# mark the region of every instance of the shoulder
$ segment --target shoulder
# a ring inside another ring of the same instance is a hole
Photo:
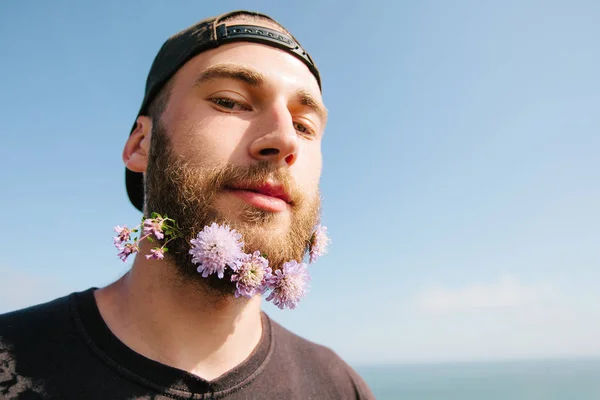
[[[71,311],[72,303],[70,299],[73,295],[69,295],[44,303],[0,315],[0,357],[6,362],[6,358],[15,359],[37,358],[48,356],[56,351],[57,345],[70,342],[77,336]]]
[[[0,315],[0,338],[21,338],[51,333],[51,332],[61,328],[64,323],[69,322],[70,317],[69,306],[70,308],[69,296],[65,296],[51,301]]]
[[[65,343],[72,343],[75,336],[75,331],[71,316],[69,295],[49,302],[0,315],[0,394],[9,395],[9,398],[16,398],[18,394],[31,393],[41,393],[41,384],[38,378],[42,376],[50,376],[55,372],[59,360],[64,359],[64,353]]]
[[[337,390],[337,393],[344,393],[345,398],[368,399],[374,399],[373,394],[365,382],[355,370],[330,348],[310,341],[297,335],[271,320],[271,324],[276,348],[276,356],[283,358],[284,364],[291,365],[301,374],[308,377],[315,383],[321,382],[324,387]]]

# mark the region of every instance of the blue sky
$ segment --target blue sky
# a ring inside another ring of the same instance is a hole
[[[0,313],[94,286],[106,285],[127,271],[112,248],[112,226],[136,223],[141,215],[126,200],[121,150],[142,98],[146,75],[157,51],[167,37],[207,16],[241,8],[267,12],[288,27],[313,56],[322,72],[325,102],[331,113],[323,147],[325,165],[322,183],[325,221],[334,240],[329,254],[313,267],[312,291],[297,310],[282,312],[268,305],[264,309],[281,324],[308,338],[331,347],[354,365],[422,361],[440,361],[600,354],[600,159],[600,83],[599,72],[600,3],[592,1],[479,1],[363,2],[352,6],[340,1],[301,2],[261,1],[250,2],[154,1],[140,2],[3,2],[0,6],[0,75],[2,82],[0,96],[2,191],[0,207],[3,213]]]

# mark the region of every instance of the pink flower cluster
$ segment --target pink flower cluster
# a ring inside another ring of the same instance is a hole
[[[309,254],[310,258],[309,262],[312,264],[320,257],[326,254],[330,240],[327,234],[327,226],[319,225],[313,234],[311,238],[310,249]]]
[[[310,279],[307,264],[298,262],[294,260],[284,263],[281,269],[273,272],[269,265],[268,260],[257,251],[252,254],[247,254],[242,251],[244,245],[238,232],[226,225],[213,224],[202,229],[195,239],[191,240],[192,248],[188,251],[192,258],[192,262],[198,265],[198,271],[204,278],[216,272],[219,279],[223,279],[227,270],[231,272],[231,281],[236,283],[235,297],[243,296],[250,298],[257,294],[263,294],[270,289],[272,291],[266,299],[281,309],[287,308],[294,309],[307,292]],[[326,234],[326,228],[320,226],[311,241],[311,249],[317,247],[311,254],[311,262],[324,253],[328,242]]]
[[[251,298],[257,294],[263,294],[270,290],[267,300],[281,309],[287,308],[294,309],[307,292],[310,279],[307,264],[294,260],[284,263],[282,267],[274,272],[269,266],[269,262],[258,250],[251,254],[245,253],[241,234],[228,226],[213,223],[205,227],[191,242],[190,254],[194,264],[198,265],[197,271],[205,278],[215,273],[220,280],[226,277],[236,284],[235,298],[244,297]],[[146,238],[149,242],[165,239],[163,245],[152,248],[146,259],[164,260],[167,242],[180,235],[173,220],[153,213],[151,218],[145,218],[139,226],[131,230],[126,227],[115,226],[117,236],[113,237],[115,245],[119,250],[118,255],[124,262],[129,255],[139,252],[138,243]],[[329,242],[326,227],[319,225],[312,236],[309,248],[310,264],[325,253]],[[140,228],[142,231],[138,238],[132,239],[132,234],[137,233]]]
[[[177,230],[173,220],[153,212],[150,218],[145,218],[140,225],[133,229],[125,227],[117,226],[113,230],[118,234],[113,239],[115,247],[119,250],[118,255],[124,263],[131,254],[139,252],[139,244],[142,240],[146,239],[151,242],[155,240],[162,240],[169,237],[161,246],[157,246],[151,249],[149,254],[145,255],[147,259],[163,260],[168,249],[165,245],[177,235]],[[141,228],[141,234],[134,238],[133,235],[139,232]]]

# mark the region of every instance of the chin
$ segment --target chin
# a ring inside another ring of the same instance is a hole
[[[217,204],[216,208],[223,221],[231,225],[248,228],[254,227],[258,228],[262,226],[279,231],[283,231],[289,229],[291,221],[291,210],[275,212],[261,208],[242,203],[234,202],[222,202],[226,204]]]

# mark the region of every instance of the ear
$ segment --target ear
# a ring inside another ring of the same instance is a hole
[[[152,128],[152,120],[146,116],[139,116],[136,121],[136,126],[126,143],[123,152],[123,160],[126,168],[134,172],[139,172],[144,173],[147,167]]]

